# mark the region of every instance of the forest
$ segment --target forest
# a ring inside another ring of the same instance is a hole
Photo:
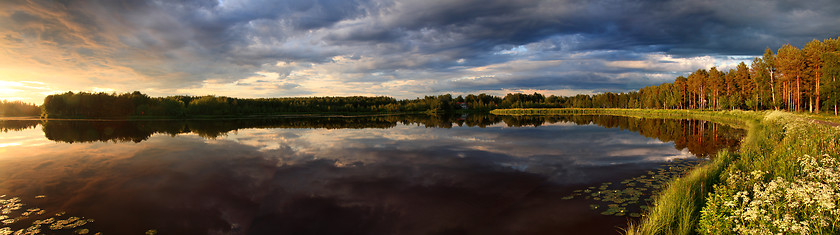
[[[278,114],[309,113],[402,113],[423,112],[440,113],[449,112],[458,107],[451,95],[430,96],[411,100],[398,100],[394,98],[382,96],[374,97],[353,96],[349,97],[315,97],[293,98],[260,98],[250,99],[219,96],[185,96],[153,97],[136,91],[132,93],[119,94],[72,92],[47,96],[42,107],[42,117],[62,117],[81,118],[106,117],[151,116],[156,117],[221,116],[263,115]]]
[[[547,99],[542,94],[509,94],[503,98],[484,94],[453,97],[449,94],[421,98],[400,100],[386,96],[370,97],[355,96],[347,97],[313,97],[291,98],[256,98],[250,99],[219,96],[184,96],[152,97],[136,91],[131,93],[118,94],[78,92],[70,92],[47,96],[41,108],[41,116],[52,118],[107,118],[130,117],[184,117],[207,116],[229,116],[316,113],[448,113],[464,109],[463,104],[471,111],[487,111],[501,107],[521,107],[537,105],[544,106]]]
[[[814,40],[806,44],[802,49],[786,44],[775,52],[769,48],[765,50],[763,56],[754,58],[749,66],[742,62],[734,68],[727,71],[720,70],[715,67],[708,69],[699,69],[686,76],[678,76],[673,83],[664,83],[660,85],[644,87],[637,92],[615,94],[605,93],[592,96],[579,96],[571,97],[573,107],[604,108],[643,108],[678,109],[729,110],[733,109],[752,110],[764,110],[771,109],[795,112],[806,112],[818,113],[822,111],[833,111],[837,116],[837,106],[840,95],[840,43],[839,39]]]
[[[449,94],[402,100],[384,96],[372,97],[355,96],[342,97],[260,98],[235,98],[220,96],[184,96],[152,97],[136,91],[131,93],[107,93],[69,92],[47,96],[42,106],[17,102],[1,101],[0,106],[0,116],[32,116],[73,118],[159,117],[222,116],[260,115],[304,113],[451,113],[465,108],[473,113],[502,108],[629,108],[725,110],[731,109],[752,110],[784,110],[794,112],[832,112],[837,115],[840,96],[840,37],[839,39],[814,40],[799,48],[787,44],[775,51],[767,48],[762,56],[754,58],[750,64],[742,63],[727,71],[713,67],[709,69],[698,69],[687,76],[679,76],[672,82],[642,88],[638,91],[615,93],[609,92],[593,95],[562,96],[514,93],[501,97],[484,94],[453,97]]]
[[[0,117],[5,116],[13,117],[18,116],[37,116],[41,114],[41,108],[33,104],[30,104],[19,101],[12,101],[0,100]]]

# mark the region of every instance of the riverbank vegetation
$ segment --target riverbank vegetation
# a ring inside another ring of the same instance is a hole
[[[728,71],[698,69],[687,77],[677,77],[674,82],[643,88],[637,92],[616,94],[606,93],[589,97],[581,95],[573,97],[573,107],[626,108],[632,109],[519,109],[493,110],[493,114],[510,115],[596,114],[651,117],[703,119],[743,126],[749,133],[737,151],[719,153],[711,163],[697,168],[670,183],[639,223],[631,223],[625,231],[630,234],[840,234],[840,165],[837,158],[840,154],[840,130],[836,116],[819,115],[820,111],[836,114],[840,96],[840,39],[828,39],[823,41],[812,40],[801,49],[785,44],[777,52],[767,49],[762,57],[755,58],[750,66],[743,63]],[[795,113],[759,110],[786,110]]]
[[[799,234],[840,234],[840,168],[837,162],[840,151],[840,128],[827,125],[820,125],[799,115],[779,112],[771,112],[763,117],[749,145],[740,152],[738,161],[728,167],[720,177],[721,184],[715,186],[715,192],[709,195],[701,215],[698,232],[702,234],[718,234],[723,231],[731,231],[744,234],[766,234],[770,233]]]
[[[840,155],[840,128],[827,123],[817,123],[807,115],[775,111],[726,111],[618,109],[512,109],[508,110],[494,110],[493,113],[505,115],[598,114],[642,117],[687,118],[718,121],[744,127],[749,131],[736,152],[721,151],[710,163],[692,170],[679,179],[672,181],[660,195],[641,221],[631,224],[625,231],[629,234],[840,234],[840,165],[837,160]]]

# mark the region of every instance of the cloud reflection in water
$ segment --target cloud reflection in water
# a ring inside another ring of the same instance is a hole
[[[108,233],[138,233],[152,228],[168,234],[240,233],[245,234],[425,234],[431,233],[536,234],[578,230],[590,233],[614,232],[614,228],[603,224],[623,225],[625,219],[601,216],[588,210],[587,206],[558,199],[574,187],[634,176],[669,158],[691,156],[668,142],[654,141],[629,130],[604,128],[594,125],[545,125],[537,127],[509,128],[497,125],[486,128],[457,127],[445,129],[400,124],[388,129],[240,129],[210,140],[197,135],[154,135],[141,142],[104,142],[70,143],[54,142],[38,137],[45,143],[4,147],[4,157],[0,159],[0,193],[30,198],[36,195],[49,195],[37,206],[53,211],[64,211],[96,220],[91,228]],[[14,132],[18,136],[32,135],[37,132]]]

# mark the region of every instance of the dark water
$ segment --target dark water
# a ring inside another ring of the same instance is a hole
[[[0,227],[8,231],[37,228],[46,233],[154,234],[173,234],[614,234],[633,217],[600,214],[586,198],[562,199],[577,190],[640,176],[671,161],[699,162],[719,149],[736,147],[744,131],[704,121],[643,119],[603,116],[508,117],[473,115],[460,117],[393,116],[342,118],[283,118],[262,120],[192,121],[0,121],[0,207]]]

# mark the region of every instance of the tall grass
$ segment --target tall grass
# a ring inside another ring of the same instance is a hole
[[[733,158],[729,151],[724,150],[718,153],[717,157],[710,163],[696,168],[681,178],[677,178],[668,184],[665,190],[661,192],[653,207],[646,212],[644,217],[640,223],[630,223],[625,231],[628,234],[693,234],[700,215],[700,211],[705,202],[706,195],[712,191],[713,185],[717,184],[720,174],[731,162]]]
[[[761,121],[760,125],[750,132],[750,140],[740,152],[740,159],[732,164],[721,176],[721,183],[717,185],[715,192],[709,195],[701,215],[698,232],[702,234],[840,234],[840,171],[838,156],[840,149],[840,128],[816,123],[807,116],[781,112],[768,112]]]
[[[815,123],[812,116],[774,111],[753,112],[747,111],[648,110],[600,109],[509,109],[492,111],[492,113],[502,115],[522,115],[597,114],[658,118],[688,118],[714,121],[744,127],[749,131],[737,152],[732,153],[723,151],[709,164],[696,168],[684,176],[669,183],[639,223],[631,223],[625,231],[629,234],[774,234],[840,234],[840,164],[836,164],[840,150],[840,128]]]

